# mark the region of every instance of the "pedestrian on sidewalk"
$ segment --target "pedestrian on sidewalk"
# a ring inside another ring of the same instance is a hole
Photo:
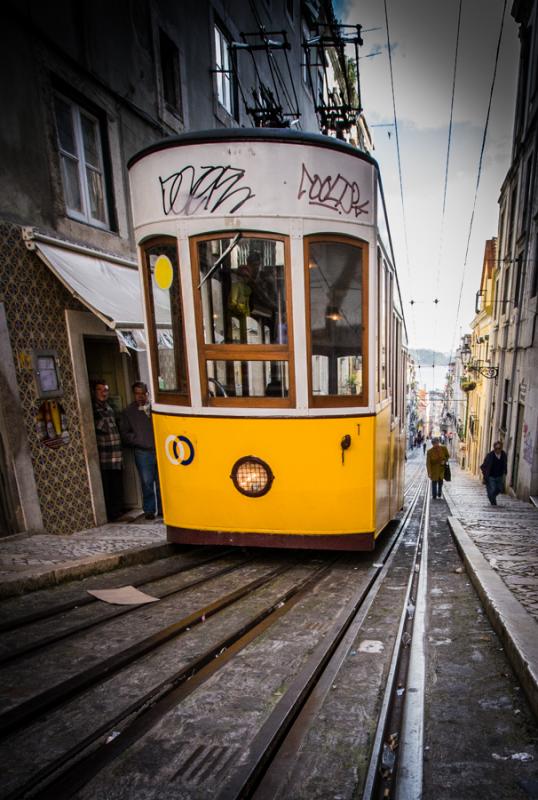
[[[449,460],[449,453],[447,447],[439,443],[439,438],[435,437],[432,441],[432,447],[428,450],[426,458],[426,464],[428,476],[431,481],[433,499],[442,498],[442,489],[445,469],[445,465]]]
[[[483,474],[485,480],[488,499],[492,505],[497,506],[497,496],[504,492],[505,480],[507,472],[507,456],[500,441],[496,441],[493,446],[493,450],[489,452],[480,468]]]
[[[138,381],[132,384],[134,400],[122,413],[120,421],[120,428],[122,440],[126,446],[133,447],[135,462],[141,482],[143,500],[143,511],[146,519],[154,519],[156,515],[162,516],[161,499],[154,436],[151,418],[151,408],[147,386],[144,382]]]
[[[120,433],[118,429],[114,410],[108,402],[109,392],[109,387],[104,379],[98,377],[93,383],[93,408],[96,439],[98,451],[105,504],[108,522],[113,522],[123,514],[123,458]]]

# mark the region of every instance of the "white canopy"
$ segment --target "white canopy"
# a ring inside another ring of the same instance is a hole
[[[42,259],[70,293],[78,299],[112,329],[131,329],[142,328],[144,324],[144,315],[141,295],[140,276],[135,264],[131,268],[102,257],[84,254],[68,249],[36,241],[36,249]],[[168,292],[156,291],[154,297],[157,326],[170,326],[170,304]]]

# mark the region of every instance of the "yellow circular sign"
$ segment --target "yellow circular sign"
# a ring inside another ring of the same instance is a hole
[[[159,288],[165,290],[169,289],[172,284],[173,278],[173,266],[169,258],[164,255],[160,255],[155,262],[154,276],[156,284]]]

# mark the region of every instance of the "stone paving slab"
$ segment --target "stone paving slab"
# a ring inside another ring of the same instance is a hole
[[[506,495],[498,496],[498,507],[492,507],[487,498],[485,487],[478,479],[454,466],[452,483],[445,485],[445,495],[453,516],[458,519],[471,539],[490,566],[511,589],[518,600],[538,622],[538,603],[535,598],[538,591],[538,510],[532,505]],[[514,574],[527,579],[524,584],[515,584],[510,581]],[[533,596],[527,591],[532,587]]]
[[[137,520],[130,523],[112,523],[67,536],[47,534],[17,535],[0,539],[0,597],[6,597],[51,586],[66,580],[84,577],[131,564],[145,562],[165,556],[170,548],[166,541],[166,529],[163,522],[145,521],[141,524]]]
[[[453,481],[444,487],[444,494],[451,513],[448,522],[462,555],[468,573],[481,599],[490,620],[501,640],[514,669],[527,695],[534,712],[538,717],[538,509],[532,505],[505,495],[498,497],[498,507],[492,507],[488,501],[484,485],[476,478],[454,466],[452,470]]]

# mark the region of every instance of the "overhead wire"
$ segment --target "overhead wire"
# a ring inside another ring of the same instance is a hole
[[[459,2],[453,72],[450,111],[449,127],[448,131],[443,196],[443,201],[440,230],[440,235],[438,259],[436,278],[434,288],[434,304],[438,303],[441,261],[444,242],[444,227],[445,223],[449,168],[452,134],[454,105],[457,69],[463,2],[459,0]],[[433,340],[434,346],[437,340],[437,329],[438,315],[437,312],[434,316]],[[433,351],[433,362],[432,366],[434,370],[433,377],[433,382],[435,379],[435,351]]]
[[[390,78],[392,98],[395,136],[396,144],[401,203],[405,250],[406,264],[409,278],[411,281],[411,276],[409,260],[409,252],[407,232],[407,225],[405,209],[402,171],[397,113],[396,107],[393,66],[392,61],[392,49],[388,16],[387,0],[384,0],[384,8],[386,28]],[[416,323],[413,306],[411,303],[411,320],[415,342],[417,341]],[[419,371],[421,367],[420,363],[417,364]]]
[[[452,133],[455,92],[457,69],[458,55],[462,13],[462,0],[459,0],[458,18],[455,49],[453,75],[450,114],[449,127],[447,141],[447,151],[445,169],[442,215],[441,220],[440,241],[438,263],[435,294],[437,294],[439,283],[440,269],[443,244],[447,194],[449,167]]]
[[[507,0],[504,0],[497,45],[487,110],[479,158],[476,184],[467,240],[458,300],[451,351],[451,359],[454,350],[464,284],[470,244],[481,177],[483,160],[488,129],[493,96],[496,79],[501,45],[507,6]]]

